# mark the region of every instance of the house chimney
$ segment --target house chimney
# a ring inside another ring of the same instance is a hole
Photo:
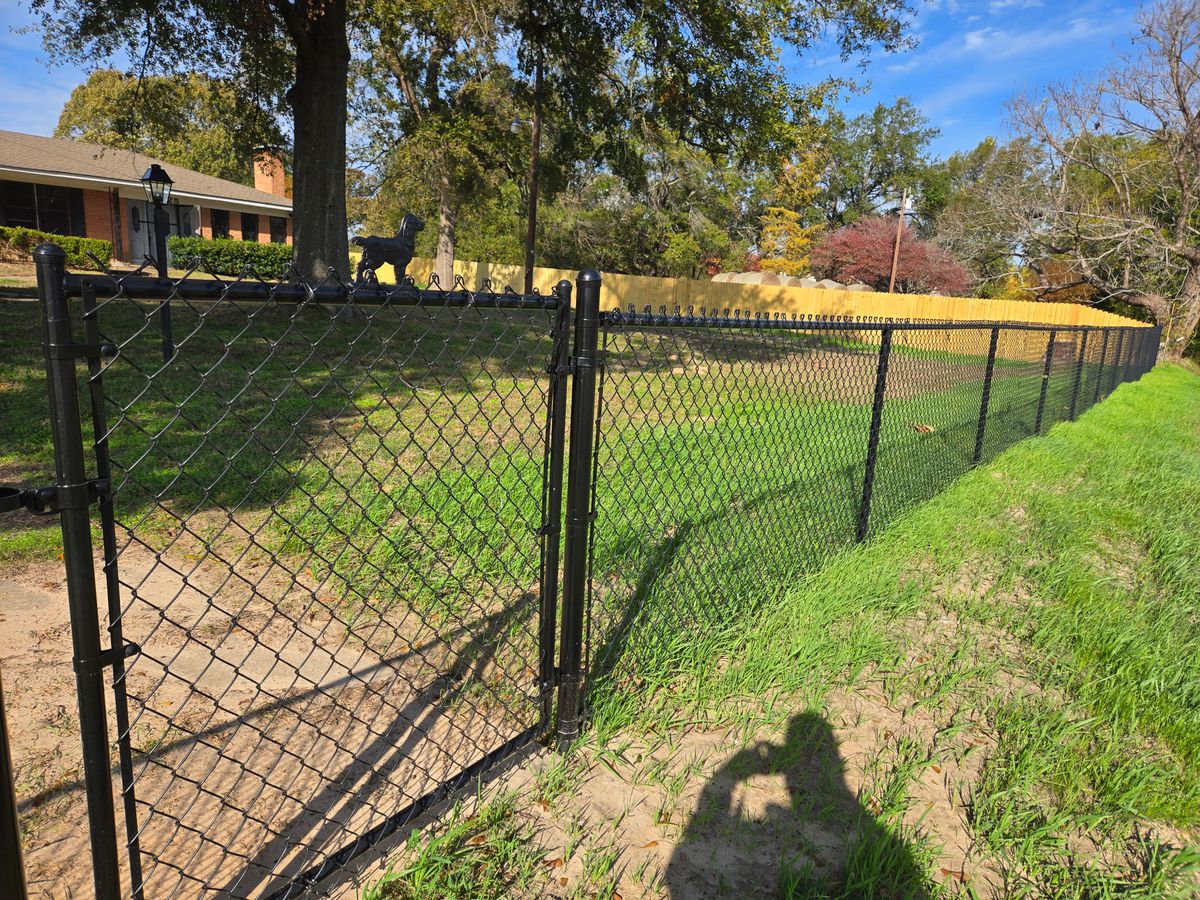
[[[255,152],[253,168],[255,189],[283,198],[288,198],[283,162],[277,152],[268,148],[263,148]]]

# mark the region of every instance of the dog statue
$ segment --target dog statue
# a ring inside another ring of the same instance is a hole
[[[378,284],[376,271],[382,264],[390,264],[394,267],[397,285],[403,282],[406,269],[415,254],[415,235],[424,228],[424,221],[412,213],[406,213],[402,218],[399,229],[394,238],[354,236],[350,242],[363,249],[357,265],[355,279],[358,284]]]

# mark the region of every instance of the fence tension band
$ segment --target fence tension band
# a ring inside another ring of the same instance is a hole
[[[65,509],[82,509],[109,495],[110,485],[108,479],[93,479],[82,483],[34,488],[8,485],[0,486],[0,513],[15,512],[23,509],[35,515],[53,515]]]
[[[75,673],[97,671],[115,664],[120,661],[138,656],[141,652],[140,644],[129,642],[120,647],[111,648],[102,652],[97,657],[90,659],[75,659],[73,663]]]

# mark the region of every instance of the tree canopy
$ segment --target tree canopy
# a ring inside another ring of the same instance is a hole
[[[110,69],[93,70],[86,82],[75,88],[61,111],[55,135],[148,154],[202,173],[252,185],[252,163],[257,147],[284,148],[288,143],[276,115],[240,90],[237,84],[198,73],[138,78]]]
[[[464,7],[435,3],[379,3],[363,14],[359,36],[364,61],[360,70],[366,90],[355,108],[367,124],[360,208],[367,209],[374,198],[395,212],[406,204],[437,220],[439,265],[452,256],[460,217],[472,215],[465,207],[505,182],[518,184],[517,197],[525,199],[518,166],[528,153],[526,122],[537,103],[550,143],[543,158],[550,168],[549,197],[558,190],[619,192],[650,201],[629,206],[628,230],[644,233],[644,224],[664,225],[661,176],[666,158],[675,166],[686,149],[711,174],[715,159],[743,170],[774,163],[796,150],[799,137],[843,85],[832,78],[810,85],[794,84],[779,61],[782,46],[803,50],[829,35],[846,55],[878,46],[891,50],[905,45],[906,0],[795,0],[763,4],[724,0],[698,5],[680,0],[656,0],[649,6],[613,0],[590,6],[532,7],[501,0]],[[671,222],[651,240],[641,256],[665,254],[661,267],[686,270],[700,257],[721,251],[697,220],[685,228]],[[564,246],[551,228],[543,245],[547,252]],[[543,81],[537,92],[539,63]]]
[[[876,214],[888,200],[897,198],[902,190],[916,188],[928,166],[928,146],[938,132],[908,98],[900,97],[890,106],[879,103],[871,113],[848,119],[840,111],[833,111],[825,125],[826,143],[824,147],[826,162],[815,204],[822,212],[829,228],[838,228],[852,223],[859,218]]]

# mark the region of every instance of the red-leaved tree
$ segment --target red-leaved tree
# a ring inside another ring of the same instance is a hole
[[[896,231],[896,220],[879,217],[869,217],[858,220],[852,225],[832,232],[811,250],[811,266],[815,275],[845,283],[861,282],[879,291],[888,291]],[[901,293],[940,293],[946,295],[963,295],[970,285],[971,279],[968,271],[943,249],[918,237],[906,224],[901,231],[895,290]]]

